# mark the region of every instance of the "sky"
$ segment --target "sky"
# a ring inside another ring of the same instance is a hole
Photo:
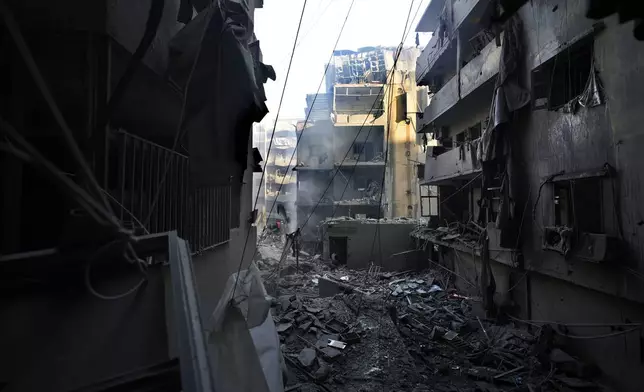
[[[324,73],[325,65],[328,61],[352,0],[308,0],[285,91],[282,106],[279,112],[279,120],[304,118],[305,96],[316,92]],[[255,33],[260,42],[264,63],[275,67],[277,81],[268,80],[265,86],[269,113],[261,123],[271,128],[278,111],[281,93],[283,89],[304,0],[264,0],[264,6],[255,13]],[[406,20],[412,0],[356,0],[339,42],[337,48],[353,50],[367,46],[385,46],[396,47],[401,41]],[[430,0],[414,0],[411,14],[412,22],[404,46],[415,46],[415,28]],[[420,40],[421,45],[427,44],[430,35],[421,35]]]

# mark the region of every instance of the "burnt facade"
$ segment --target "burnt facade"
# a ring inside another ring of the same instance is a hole
[[[0,151],[2,178],[2,224],[0,245],[3,299],[0,313],[5,322],[0,330],[2,345],[0,383],[8,390],[73,390],[161,364],[160,372],[181,389],[177,359],[182,343],[169,298],[180,295],[164,277],[167,255],[127,264],[120,253],[102,247],[174,231],[190,245],[181,252],[194,255],[189,278],[198,282],[198,302],[204,318],[213,312],[229,275],[237,271],[244,247],[254,248],[251,207],[253,156],[251,146],[251,125],[267,114],[263,84],[272,72],[261,61],[259,43],[253,33],[253,17],[262,0],[209,2],[143,0],[83,3],[75,2],[8,1],[2,4],[2,125],[3,142]],[[141,272],[131,266],[145,263],[147,284],[135,286]],[[28,326],[56,324],[55,331],[43,333]],[[103,300],[89,288],[119,297],[115,300]],[[117,296],[134,286],[140,288],[130,296]],[[253,253],[247,252],[245,267]],[[78,163],[86,161],[87,171]],[[250,230],[251,240],[243,241]]]
[[[266,159],[265,172],[265,202],[266,214],[270,214],[267,219],[279,219],[286,224],[283,230],[286,234],[294,232],[297,221],[295,204],[297,195],[297,172],[292,170],[295,165],[296,156],[297,138],[296,134],[297,120],[279,120],[275,131],[272,136],[267,132],[266,137],[266,145],[270,144],[272,138],[272,148]]]
[[[640,169],[643,135],[638,124],[643,121],[639,91],[642,84],[642,42],[636,40],[631,24],[622,24],[616,15],[599,20],[590,19],[587,1],[508,2],[508,9],[496,9],[490,1],[432,1],[416,30],[436,32],[417,62],[417,82],[430,88],[430,102],[419,121],[419,131],[434,139],[436,146],[427,148],[422,194],[434,203],[432,224],[416,237],[436,245],[430,256],[436,261],[454,269],[460,277],[476,283],[479,295],[490,295],[488,305],[523,320],[541,320],[538,325],[578,324],[566,330],[567,342],[577,354],[597,364],[607,379],[623,390],[637,390],[642,382],[641,327],[604,339],[592,338],[616,331],[611,325],[641,323],[644,318],[643,265],[641,184],[644,178]],[[449,231],[434,229],[448,221]]]
[[[373,59],[375,70],[384,65],[382,50],[364,52],[363,59],[360,53],[337,51],[327,76],[327,93],[307,97],[306,115],[319,120],[313,122],[309,119],[302,131],[297,153],[297,210],[298,222],[304,242],[317,242],[319,238],[319,223],[326,218],[336,216],[362,216],[373,218],[381,217],[380,200],[380,190],[384,173],[384,120],[382,116],[383,84],[377,73],[371,74],[366,64]],[[362,77],[354,84],[340,84],[346,74],[351,75],[349,68]],[[373,83],[365,83],[364,77]],[[349,67],[344,73],[343,67]]]

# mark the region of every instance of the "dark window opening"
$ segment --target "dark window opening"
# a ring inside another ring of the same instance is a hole
[[[329,255],[332,261],[342,264],[347,264],[347,237],[335,237],[329,236]]]
[[[464,131],[465,132],[461,132],[456,135],[456,141],[457,145],[459,145],[463,144],[466,140],[466,132]]]
[[[362,190],[366,189],[368,185],[371,180],[366,177],[362,176],[354,176],[353,180],[354,188],[354,189],[358,190]]]
[[[592,67],[593,45],[593,40],[587,39],[581,41],[559,53],[553,58],[541,65],[532,72],[532,83],[533,109],[542,109],[555,110],[565,105],[582,93],[588,81]]]
[[[469,128],[469,140],[472,141],[477,139],[480,138],[481,134],[481,123],[477,123],[477,124]]]
[[[371,161],[374,157],[374,143],[370,142],[357,143],[359,142],[353,144],[353,154],[354,160],[363,161]]]
[[[555,225],[571,227],[582,233],[592,233],[599,234],[604,233],[603,216],[602,184],[601,179],[595,178],[556,182],[554,185],[554,199]]]

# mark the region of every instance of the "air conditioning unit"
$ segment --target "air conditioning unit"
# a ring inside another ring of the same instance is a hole
[[[542,249],[547,250],[551,250],[561,254],[567,256],[572,248],[573,229],[565,226],[558,226],[554,227],[545,227],[543,233],[543,242]]]

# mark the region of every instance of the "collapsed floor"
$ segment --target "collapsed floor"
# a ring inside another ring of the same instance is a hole
[[[432,270],[396,273],[382,272],[376,267],[363,271],[354,271],[322,261],[319,257],[301,253],[298,262],[288,252],[282,253],[279,243],[260,246],[257,262],[267,289],[273,297],[272,313],[282,344],[282,352],[287,366],[285,391],[482,391],[611,391],[596,380],[597,370],[564,352],[553,328],[534,326],[530,332],[523,323],[500,323],[485,318],[478,298],[459,295],[452,286],[449,272]]]

